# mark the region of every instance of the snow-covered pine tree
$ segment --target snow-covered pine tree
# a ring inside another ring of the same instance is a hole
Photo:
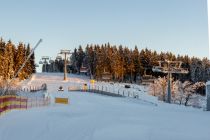
[[[133,81],[132,77],[133,79],[133,74],[135,70],[134,67],[133,59],[131,58],[133,58],[132,55],[132,50],[129,50],[126,46],[124,49],[124,54],[125,54],[124,58],[125,66],[125,75],[127,80],[128,78],[131,83]]]
[[[15,50],[14,47],[15,47],[10,40],[9,40],[7,44],[6,45],[5,51],[3,56],[4,58],[4,67],[3,72],[4,72],[3,76],[4,75],[3,77],[6,79],[10,79],[14,76],[15,72],[14,67],[14,54],[13,50]]]
[[[70,60],[71,58],[72,65],[74,70],[73,71],[74,73],[79,71],[77,67],[78,57],[78,53],[76,48],[75,48],[73,53],[72,54]],[[59,71],[59,62],[57,59],[56,63],[57,61],[57,65]]]
[[[99,45],[95,45],[94,48],[94,49],[96,56],[96,67],[95,76],[98,80],[101,76],[102,67],[101,52],[101,47],[100,49]]]
[[[120,77],[120,81],[124,81],[125,67],[124,69],[125,65],[124,58],[124,54],[122,45],[119,45],[118,52],[119,50],[118,56],[119,54],[119,58],[120,66],[118,70]]]
[[[113,60],[112,59],[113,49],[111,45],[109,44],[111,43],[107,43],[106,47],[107,49],[107,65],[108,73],[109,71],[112,76],[113,74],[113,70],[111,65]]]
[[[141,62],[143,58],[141,54],[139,54],[139,51],[137,46],[136,45],[132,53],[132,57],[134,65],[134,82],[136,82],[137,78],[138,75],[139,77],[141,70],[141,65],[142,63]]]
[[[207,59],[209,58],[203,58],[202,61],[202,68],[203,72],[202,75],[203,73],[202,77],[202,81],[207,82],[205,81],[210,80],[210,60]]]
[[[101,48],[101,50],[99,55],[100,59],[100,68],[101,66],[100,70],[100,74],[103,74],[105,72],[103,71],[108,72],[107,62],[106,58],[107,60],[107,56],[106,43],[104,46],[102,43]]]
[[[36,73],[36,69],[35,58],[35,53],[33,52],[30,58],[30,60],[31,70],[32,70],[30,74]],[[32,47],[31,49],[30,44],[27,45],[28,50],[30,50],[31,52]]]
[[[23,69],[25,72],[25,79],[26,79],[31,75],[33,70],[32,67],[31,61],[29,58],[29,61],[27,61]],[[30,45],[27,45],[25,55],[25,57],[26,59],[29,55],[31,50],[29,46]]]
[[[5,66],[4,68],[5,63],[4,65],[4,60],[5,46],[6,48],[5,43],[1,37],[0,42],[0,79],[3,79],[4,75],[4,70]]]
[[[25,52],[25,48],[23,44],[24,43],[19,43],[18,48],[17,46],[17,50],[15,62],[16,66],[15,64],[15,72],[16,74],[24,62],[26,58],[25,56],[26,50]],[[23,69],[19,72],[18,77],[18,78],[22,80],[26,78],[25,77],[26,74],[24,69]]]
[[[117,80],[120,76],[120,72],[117,70],[119,70],[121,66],[120,67],[120,62],[119,53],[116,46],[113,46],[112,49],[111,56],[111,60],[112,60],[110,64],[112,74],[114,78],[114,80]]]
[[[92,58],[91,60],[91,55],[93,52],[92,47],[91,50],[88,44],[87,45],[85,49],[85,63],[87,64],[85,64],[88,68],[91,76],[92,74],[91,70],[92,72],[92,69],[91,64],[94,64],[92,63],[91,62]]]
[[[77,67],[79,71],[80,74],[80,69],[82,65],[84,57],[84,55],[85,55],[81,45],[80,45],[78,50],[77,53],[78,51],[78,56]]]

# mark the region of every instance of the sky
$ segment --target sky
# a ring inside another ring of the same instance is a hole
[[[170,51],[175,54],[194,56],[201,58],[209,56],[208,41],[208,28],[207,5],[207,0],[17,0],[0,0],[0,37],[7,41],[11,39],[15,45],[20,42],[29,43],[33,47],[41,37],[43,41],[35,51],[36,62],[38,63],[42,56],[48,56],[54,59],[60,51],[62,49],[69,49],[72,51],[81,44],[84,48],[87,44],[103,44],[108,42],[114,45],[122,45],[133,49],[136,44],[140,50],[146,48],[154,50],[158,52],[165,52]]]

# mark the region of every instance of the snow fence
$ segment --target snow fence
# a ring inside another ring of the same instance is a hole
[[[72,85],[68,86],[68,90],[69,92],[72,91],[89,92],[105,95],[109,96],[118,97],[129,97],[138,98],[138,94],[135,92],[130,90],[119,88],[116,90],[109,90],[111,89],[115,89],[115,87],[113,87],[102,85],[94,85],[82,84],[78,84],[76,85]]]
[[[51,98],[30,98],[19,96],[9,95],[5,95],[7,96],[0,96],[0,115],[1,115],[5,113],[15,109],[20,110],[29,109],[29,108],[45,106],[49,105],[51,100],[49,99]]]

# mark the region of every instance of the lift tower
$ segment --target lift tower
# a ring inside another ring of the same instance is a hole
[[[166,60],[164,61],[157,61],[159,62],[159,66],[154,66],[152,69],[153,73],[154,72],[166,73],[168,75],[167,82],[168,80],[167,84],[168,82],[167,95],[167,102],[170,103],[171,103],[171,78],[172,73],[181,74],[187,74],[188,72],[188,70],[183,68],[181,68],[182,62],[180,61],[174,61]]]

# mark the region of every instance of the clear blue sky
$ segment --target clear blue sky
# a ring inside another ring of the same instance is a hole
[[[153,50],[162,51],[170,51],[176,54],[188,54],[189,56],[208,57],[208,35],[207,2],[206,0],[102,0],[30,0],[0,0],[0,36],[7,40],[11,39],[16,44],[20,41],[34,45],[41,38],[43,39],[43,43],[36,49],[36,58],[37,62],[44,55],[55,57],[61,48],[74,50],[73,49],[81,44],[83,46],[89,43],[100,44],[109,42],[116,45],[121,44],[133,48],[136,44],[140,50],[141,49],[146,47]]]

